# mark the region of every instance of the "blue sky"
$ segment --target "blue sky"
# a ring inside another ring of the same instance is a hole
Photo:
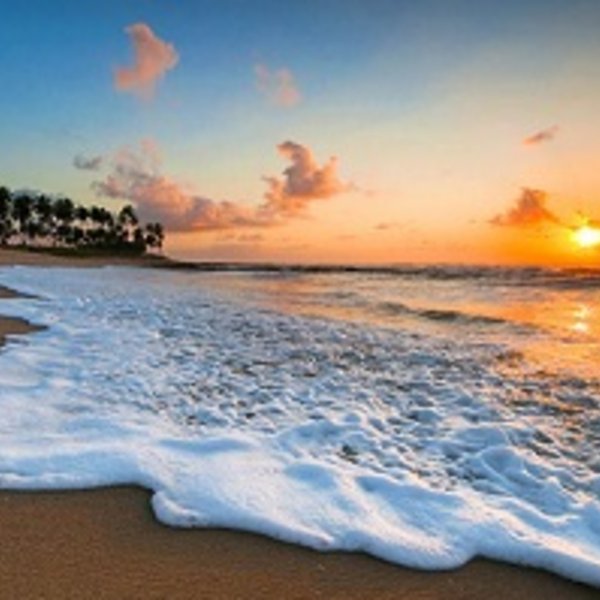
[[[475,196],[491,194],[487,183],[468,173],[483,172],[498,191],[490,211],[511,199],[506,195],[539,176],[541,186],[557,166],[551,161],[580,160],[574,139],[585,156],[586,174],[575,170],[573,178],[583,182],[577,196],[583,198],[598,182],[588,173],[599,123],[592,113],[599,98],[600,52],[600,3],[593,0],[490,1],[426,0],[421,2],[316,0],[302,2],[131,0],[97,2],[66,0],[16,2],[0,0],[0,64],[4,93],[0,94],[0,138],[9,150],[0,153],[0,179],[12,187],[37,187],[94,202],[89,174],[74,171],[71,163],[75,154],[104,155],[148,137],[159,143],[168,175],[195,188],[200,195],[249,203],[260,202],[264,189],[263,175],[280,173],[285,166],[275,148],[287,138],[308,145],[320,162],[339,155],[341,174],[358,188],[378,191],[378,197],[366,202],[379,212],[369,221],[415,220],[425,197],[453,203],[456,195],[474,195],[470,202],[456,199],[462,220],[482,218]],[[161,40],[173,44],[180,58],[176,67],[165,74],[150,102],[114,89],[114,69],[132,63],[132,47],[124,28],[135,23],[146,23]],[[292,73],[303,100],[291,109],[271,106],[257,90],[253,68],[260,63],[274,70],[285,68]],[[554,124],[572,131],[571,146],[548,148],[542,165],[535,156],[524,168],[518,146],[521,137]],[[351,235],[365,217],[365,198],[351,193],[346,221]],[[341,199],[317,207],[329,228],[346,229],[328,213]],[[451,173],[449,182],[434,189],[421,189],[423,178],[443,178],[443,173]],[[316,246],[323,226],[315,220],[305,235]],[[563,204],[565,183],[551,181]],[[487,137],[498,138],[493,148],[481,148]],[[509,136],[515,136],[515,150],[508,150]]]

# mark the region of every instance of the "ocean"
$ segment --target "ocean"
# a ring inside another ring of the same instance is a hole
[[[25,337],[14,337],[0,353],[0,487],[15,489],[83,488],[134,483],[153,490],[152,505],[158,520],[179,527],[224,527],[252,531],[323,550],[361,551],[407,566],[433,570],[457,567],[476,555],[546,569],[600,588],[600,271],[410,265],[380,268],[299,268],[158,270],[114,267],[91,269],[0,268],[0,283],[26,293],[30,297],[0,300],[0,314],[22,317],[47,329]]]

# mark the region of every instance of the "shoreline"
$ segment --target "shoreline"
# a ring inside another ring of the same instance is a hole
[[[0,266],[37,266],[60,267],[90,267],[113,266],[130,266],[164,268],[170,268],[176,261],[165,256],[153,255],[147,255],[136,257],[121,257],[113,255],[80,255],[82,256],[40,251],[5,248],[0,248]]]
[[[0,590],[10,590],[11,597],[43,598],[190,598],[194,597],[227,598],[394,598],[403,597],[427,600],[490,598],[544,600],[551,598],[585,600],[597,597],[598,590],[544,571],[477,558],[458,570],[449,571],[418,571],[389,563],[358,553],[323,553],[249,533],[209,529],[176,529],[161,524],[152,513],[150,502],[151,492],[135,486],[125,486],[86,490],[42,491],[0,490]],[[0,347],[9,335],[22,335],[42,329],[24,320],[0,317]],[[0,286],[0,315],[2,298],[21,297],[16,291]]]
[[[13,335],[23,335],[44,330],[43,326],[33,324],[23,319],[3,316],[0,312],[0,352],[6,343],[8,338]],[[3,299],[25,298],[26,296],[10,288],[0,285],[0,304]]]
[[[11,597],[26,598],[182,598],[266,598],[389,599],[404,598],[428,600],[462,599],[545,600],[549,598],[583,600],[597,598],[598,591],[545,572],[478,558],[455,571],[417,571],[381,561],[363,554],[323,553],[249,533],[227,530],[170,528],[155,520],[149,504],[151,493],[138,487],[127,486],[89,490],[47,491],[0,491],[0,590],[11,590]]]

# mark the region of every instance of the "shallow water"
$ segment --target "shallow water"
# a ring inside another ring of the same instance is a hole
[[[594,275],[497,270],[478,275],[450,270],[386,273],[210,273],[115,269],[83,270],[0,268],[0,283],[39,296],[35,299],[2,300],[0,311],[50,326],[47,330],[11,344],[0,355],[0,487],[81,487],[134,482],[156,491],[152,503],[159,518],[173,525],[213,525],[247,529],[324,549],[359,549],[406,565],[432,569],[457,566],[477,554],[542,567],[600,587],[600,383],[597,377],[599,291]]]

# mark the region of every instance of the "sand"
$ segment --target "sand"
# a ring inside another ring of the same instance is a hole
[[[7,336],[14,335],[20,335],[33,332],[42,329],[41,327],[33,325],[22,319],[3,317],[0,313],[0,346],[6,342]],[[0,286],[0,300],[5,299],[19,297],[19,295],[14,291],[4,287]]]
[[[165,527],[155,521],[149,508],[149,492],[136,488],[112,488],[103,490],[36,493],[26,492],[0,492],[0,598],[142,598],[146,599],[221,598],[253,599],[258,598],[296,599],[305,598],[349,599],[388,598],[463,600],[472,599],[543,600],[568,599],[573,600],[598,598],[600,592],[565,581],[546,573],[479,560],[455,572],[427,573],[405,569],[360,555],[334,553],[324,554],[239,532],[208,530],[177,530]]]
[[[163,267],[167,266],[175,262],[168,258],[162,256],[150,255],[139,257],[93,256],[88,257],[82,256],[66,256],[56,255],[39,252],[32,252],[0,248],[0,266],[22,265],[39,266],[76,267],[94,267],[110,265],[132,266]]]
[[[256,599],[260,598],[295,599],[311,598],[443,600],[503,599],[508,600],[583,600],[600,598],[600,591],[565,580],[545,572],[478,559],[458,570],[449,572],[420,572],[385,563],[360,554],[320,553],[246,533],[219,530],[179,530],[166,527],[155,521],[150,508],[148,491],[131,486],[88,491],[42,492],[0,491],[0,599],[138,599]],[[66,259],[41,255],[11,256],[0,250],[0,264],[82,265],[82,259]],[[25,321],[0,317],[0,346],[9,334],[23,334],[38,329]],[[0,287],[0,298],[14,297],[16,292]]]

